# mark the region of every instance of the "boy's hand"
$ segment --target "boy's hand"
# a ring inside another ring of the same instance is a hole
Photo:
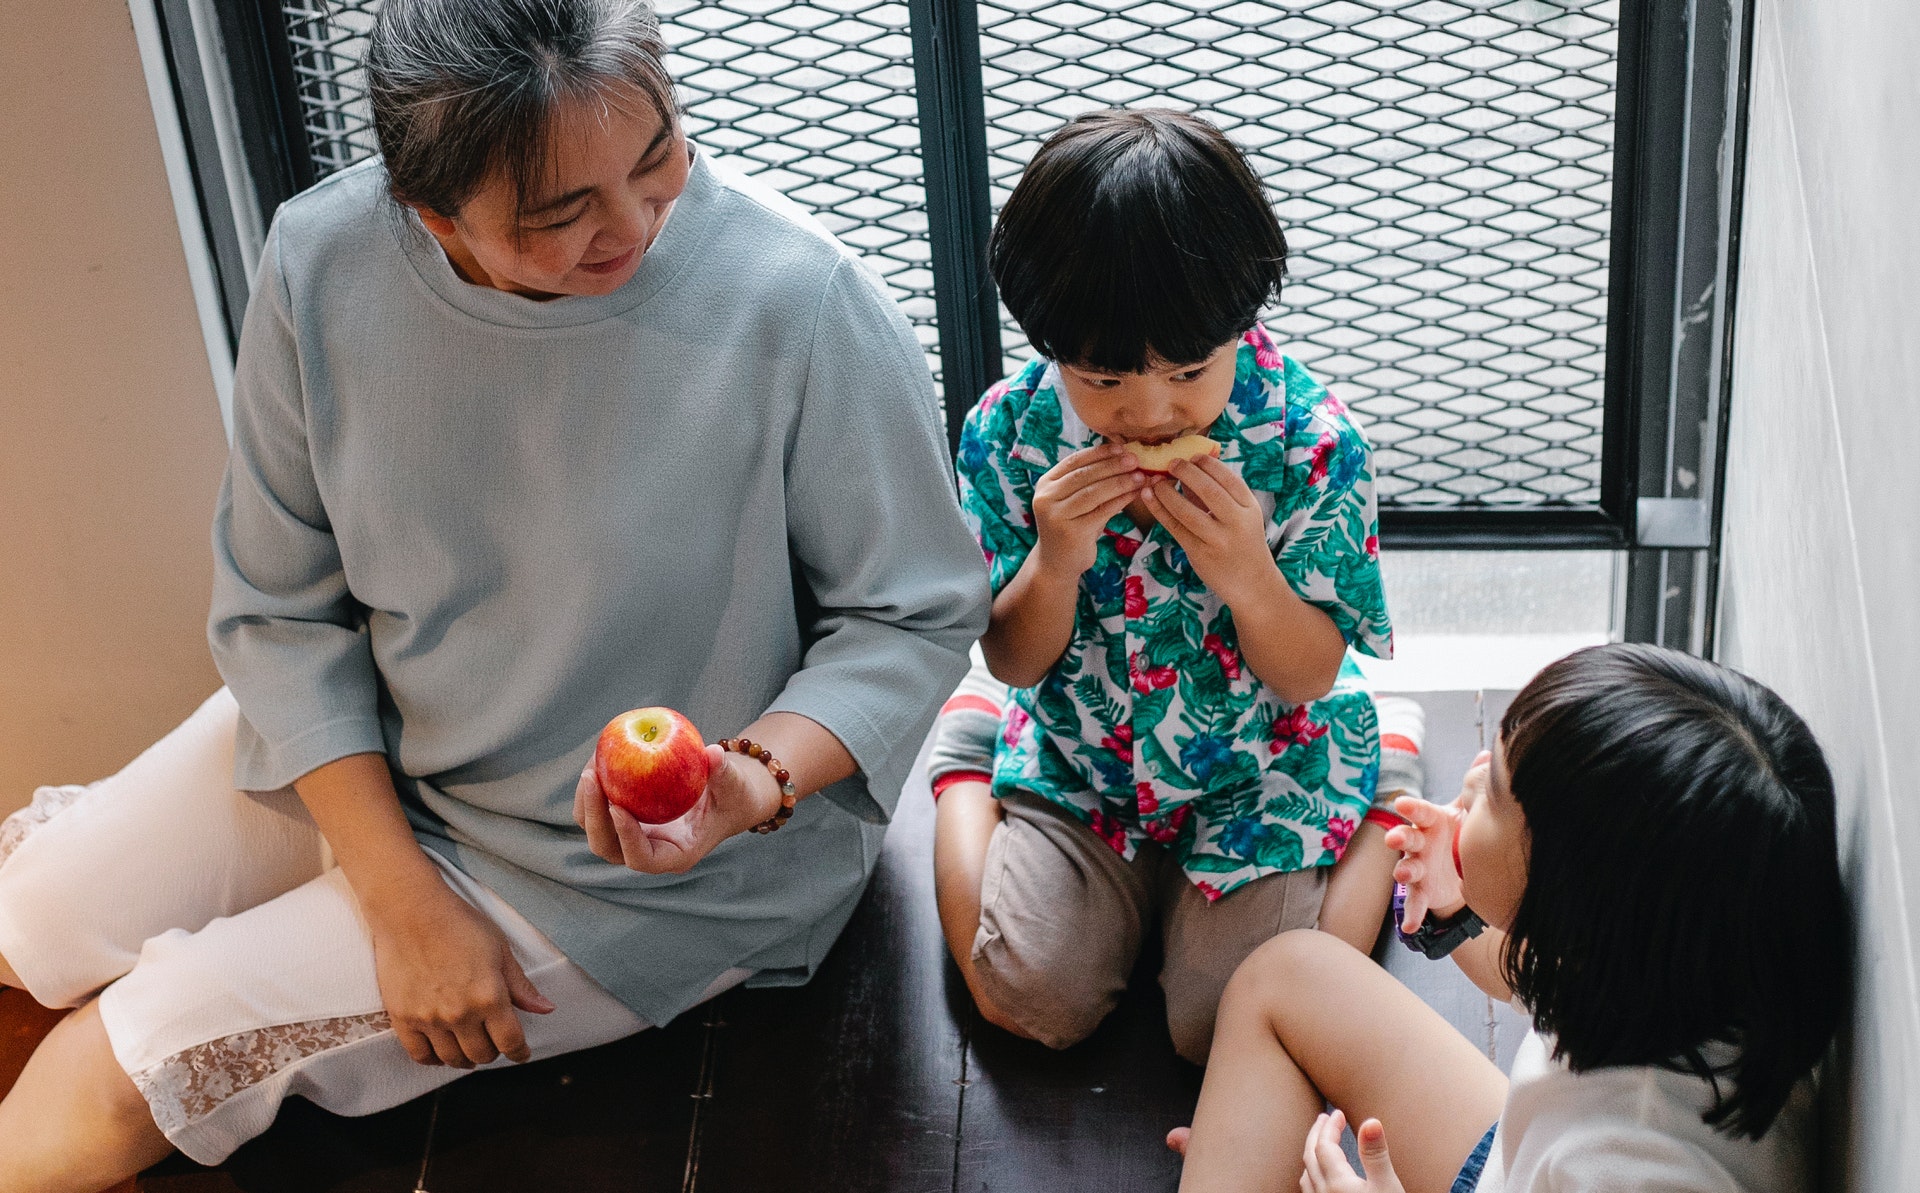
[[[1242,608],[1245,601],[1261,594],[1279,571],[1265,541],[1266,519],[1252,491],[1236,473],[1213,457],[1204,457],[1198,461],[1176,461],[1171,474],[1185,490],[1184,494],[1170,482],[1155,483],[1141,494],[1146,506],[1182,547],[1200,580],[1231,608]]]
[[[1057,576],[1077,578],[1091,568],[1096,561],[1099,534],[1107,521],[1126,507],[1147,483],[1147,474],[1139,470],[1135,458],[1118,444],[1104,443],[1072,453],[1046,472],[1036,484],[1032,506],[1038,539],[1034,554],[1039,558],[1039,566]]]
[[[1467,809],[1485,794],[1491,755],[1482,751],[1465,777],[1461,795],[1452,805],[1439,805],[1408,796],[1395,801],[1395,809],[1410,822],[1387,831],[1386,843],[1403,854],[1394,871],[1394,879],[1407,887],[1402,928],[1409,933],[1415,931],[1429,913],[1443,920],[1465,907],[1461,879],[1454,862],[1454,841]]]

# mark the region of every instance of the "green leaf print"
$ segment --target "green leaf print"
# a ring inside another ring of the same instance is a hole
[[[1283,825],[1268,825],[1269,832],[1260,835],[1253,859],[1258,865],[1284,871],[1300,870],[1304,857],[1304,848],[1302,840],[1298,833]]]
[[[1095,674],[1090,672],[1080,676],[1073,686],[1074,693],[1091,712],[1106,725],[1123,724],[1127,719],[1126,710],[1111,696]]]
[[[1051,460],[1057,455],[1062,444],[1062,418],[1058,394],[1049,387],[1034,393],[1026,413],[1020,441],[1036,446]]]
[[[1270,819],[1300,823],[1325,831],[1328,819],[1326,809],[1311,796],[1300,792],[1288,792],[1273,797],[1265,802],[1261,809],[1262,814]]]
[[[1183,869],[1189,872],[1214,873],[1230,873],[1244,868],[1247,863],[1244,859],[1216,854],[1190,853],[1184,862]]]
[[[1174,688],[1163,688],[1144,693],[1136,693],[1133,700],[1134,713],[1133,720],[1136,736],[1144,736],[1164,719],[1174,693]]]
[[[1180,670],[1178,686],[1188,725],[1198,730],[1211,731],[1229,729],[1242,709],[1233,698],[1233,693],[1218,666],[1208,657]]]
[[[1183,791],[1198,791],[1198,786],[1165,751],[1155,736],[1146,735],[1135,744],[1153,777],[1168,786]]]
[[[1323,735],[1308,742],[1296,743],[1282,755],[1282,766],[1305,791],[1317,791],[1324,787],[1330,770],[1329,747],[1328,737]]]

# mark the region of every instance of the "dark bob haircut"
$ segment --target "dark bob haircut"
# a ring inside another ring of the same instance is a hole
[[[516,212],[524,211],[546,180],[548,130],[556,109],[565,100],[593,99],[614,103],[622,86],[637,90],[665,125],[672,126],[676,113],[671,79],[662,62],[666,49],[655,12],[649,0],[387,0],[374,21],[366,61],[372,123],[396,200],[451,218],[492,178],[503,178],[513,190]]]
[[[1171,110],[1113,110],[1083,114],[1053,134],[1038,150],[1001,212],[988,244],[991,270],[1007,308],[1037,351],[1056,362],[1118,373],[1196,363],[1253,326],[1262,308],[1277,297],[1285,272],[1286,244],[1260,181],[1227,136],[1203,119]]]
[[[1500,725],[1512,789],[1530,830],[1529,874],[1503,957],[1509,982],[1575,1072],[1622,1065],[1657,1065],[1694,1072],[1713,1082],[1717,1101],[1705,1120],[1726,1132],[1758,1138],[1770,1126],[1797,1083],[1825,1053],[1851,1001],[1851,920],[1839,870],[1834,785],[1820,748],[1805,723],[1773,691],[1733,671],[1674,651],[1643,645],[1611,645],[1582,650],[1547,667],[1515,698]],[[1714,1068],[1701,1050],[1715,1040],[1733,1045],[1733,1060]]]

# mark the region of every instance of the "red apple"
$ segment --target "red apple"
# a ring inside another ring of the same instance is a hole
[[[706,786],[710,767],[704,742],[695,726],[681,713],[667,707],[648,707],[628,711],[612,719],[599,736],[594,757],[594,774],[606,798],[645,824],[663,824],[680,818],[697,802]]]
[[[1187,435],[1158,445],[1135,442],[1123,443],[1123,447],[1134,456],[1141,470],[1154,473],[1170,473],[1174,463],[1179,460],[1195,461],[1206,456],[1219,456],[1219,443],[1203,435]]]

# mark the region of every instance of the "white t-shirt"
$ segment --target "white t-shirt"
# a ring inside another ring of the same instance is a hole
[[[1711,1087],[1697,1076],[1648,1066],[1608,1068],[1577,1075],[1552,1057],[1550,1040],[1533,1031],[1518,1049],[1510,1077],[1510,1090],[1486,1166],[1474,1193],[1808,1193],[1810,1181],[1811,1082],[1802,1082],[1765,1136],[1758,1141],[1731,1136],[1706,1125],[1700,1117],[1714,1102]]]

